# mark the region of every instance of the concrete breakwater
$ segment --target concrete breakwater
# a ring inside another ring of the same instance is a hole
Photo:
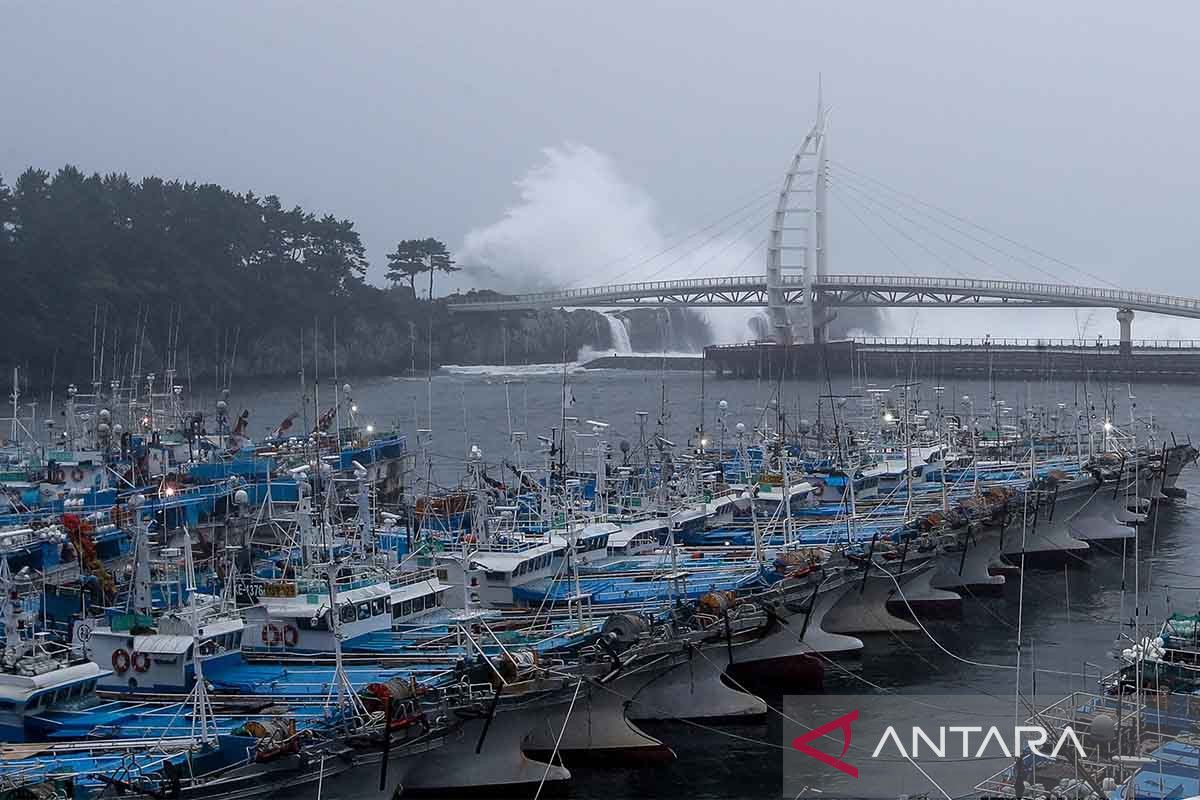
[[[705,360],[700,353],[693,356],[670,355],[666,356],[651,354],[625,354],[599,357],[582,365],[588,369],[669,370],[674,371],[701,371]]]
[[[766,342],[705,347],[705,367],[719,376],[755,378],[784,375],[798,378],[811,377],[827,371],[831,374],[861,374],[882,380],[946,376],[981,378],[1090,378],[1100,380],[1158,380],[1164,382],[1200,382],[1200,340],[1152,340],[1121,343],[1109,340],[989,339],[890,339],[875,338],[789,346]]]

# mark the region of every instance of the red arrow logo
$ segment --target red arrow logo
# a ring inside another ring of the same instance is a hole
[[[851,723],[857,719],[859,714],[859,710],[854,710],[796,738],[792,742],[792,747],[854,778],[858,778],[858,769],[836,757],[811,747],[808,743],[836,729],[841,729],[843,736],[843,745],[840,757],[845,755],[851,743],[852,734]]]

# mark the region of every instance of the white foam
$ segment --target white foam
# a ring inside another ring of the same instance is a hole
[[[628,332],[626,320],[610,313],[605,315],[608,322],[613,348],[619,355],[629,354],[633,353],[633,349],[630,337]]]
[[[544,363],[542,364],[510,365],[443,365],[439,370],[444,373],[462,375],[500,375],[525,376],[561,375],[564,368],[563,363]],[[577,362],[570,362],[565,366],[568,373],[580,372],[584,368]]]

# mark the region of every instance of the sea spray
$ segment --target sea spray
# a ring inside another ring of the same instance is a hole
[[[762,268],[755,256],[762,240],[757,229],[730,230],[712,235],[690,236],[690,227],[701,227],[702,219],[666,234],[655,203],[643,189],[625,180],[610,157],[586,145],[570,143],[543,149],[541,161],[514,182],[519,195],[498,221],[470,230],[454,254],[464,277],[474,288],[492,288],[504,292],[543,291],[601,284],[741,274],[761,274]],[[714,341],[745,341],[750,310],[719,309],[696,312],[707,318]],[[680,345],[661,333],[649,339],[631,335],[645,349],[672,349]],[[726,209],[714,208],[714,218]]]

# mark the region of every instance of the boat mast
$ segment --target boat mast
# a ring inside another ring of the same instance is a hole
[[[185,574],[188,593],[188,607],[191,632],[194,667],[194,684],[191,694],[193,713],[191,737],[193,743],[197,742],[197,729],[199,729],[199,742],[206,745],[211,739],[215,741],[217,732],[214,713],[203,672],[203,659],[200,646],[200,632],[199,612],[196,602],[196,578],[190,533],[186,526],[183,528],[184,540],[183,544],[185,564]]]

